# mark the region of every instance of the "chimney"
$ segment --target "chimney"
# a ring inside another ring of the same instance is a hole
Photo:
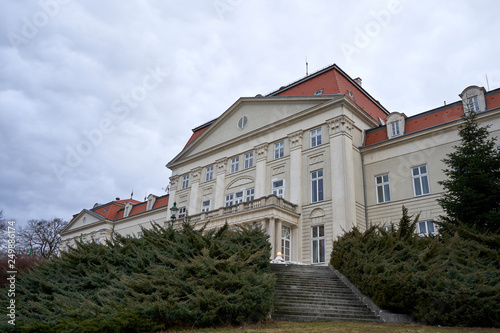
[[[360,86],[362,86],[362,79],[359,77],[358,77],[353,80]]]
[[[119,201],[121,199],[118,197],[116,197],[116,200]]]

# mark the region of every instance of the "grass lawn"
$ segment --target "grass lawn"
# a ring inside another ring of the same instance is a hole
[[[270,321],[263,324],[247,325],[240,327],[229,327],[213,329],[201,329],[197,330],[187,329],[170,330],[161,332],[202,333],[248,332],[277,333],[293,332],[308,333],[325,332],[338,333],[384,333],[388,332],[401,333],[430,333],[439,332],[443,333],[454,332],[470,333],[485,332],[496,332],[500,333],[500,329],[490,328],[449,327],[438,327],[409,323],[368,323],[346,322],[322,322],[302,323],[279,321]]]

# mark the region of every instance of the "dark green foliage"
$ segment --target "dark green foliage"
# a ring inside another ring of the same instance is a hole
[[[461,145],[454,147],[455,151],[449,154],[443,161],[448,168],[443,170],[448,179],[438,182],[445,190],[444,196],[437,200],[447,215],[441,217],[442,220],[456,226],[463,224],[481,233],[487,232],[500,233],[500,153],[495,144],[496,138],[489,138],[488,127],[480,127],[476,121],[476,115],[473,111],[463,116],[464,123],[459,127],[459,134],[461,138]],[[450,231],[446,226],[442,225],[441,232]]]
[[[449,236],[443,239],[432,237],[420,237],[415,234],[405,237],[398,231],[387,232],[377,227],[372,227],[362,234],[356,228],[342,236],[333,245],[331,264],[350,279],[364,293],[372,298],[374,302],[384,309],[412,315],[418,320],[429,324],[475,326],[500,326],[500,237],[496,235],[479,235],[462,228],[449,226],[457,231],[455,236]]]
[[[22,327],[23,332],[132,332],[153,331],[176,326],[192,326],[203,327],[229,323],[236,324],[261,320],[271,311],[275,279],[269,269],[270,246],[264,233],[257,229],[245,228],[234,231],[225,226],[221,229],[207,232],[198,231],[186,224],[180,231],[157,227],[153,230],[143,230],[143,237],[139,239],[118,237],[104,246],[93,243],[83,244],[58,258],[54,258],[19,277],[17,284],[18,321],[16,327]],[[7,298],[2,293],[0,306],[6,306]],[[4,323],[0,323],[0,330],[10,328]]]

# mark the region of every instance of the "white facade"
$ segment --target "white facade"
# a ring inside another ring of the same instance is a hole
[[[363,130],[376,126],[376,121],[369,117],[350,99],[342,95],[324,96],[268,97],[241,98],[213,124],[167,166],[172,169],[170,200],[177,203],[177,207],[186,210],[191,222],[214,227],[225,224],[255,223],[265,228],[271,237],[273,253],[290,251],[290,260],[311,263],[324,263],[328,259],[333,239],[355,225],[365,228],[363,186],[362,179],[354,175],[362,175],[361,158],[359,148],[363,142]],[[205,172],[214,166],[214,177],[207,182]],[[203,202],[211,202],[211,211],[201,212]],[[245,168],[245,156],[253,156],[251,167]],[[310,252],[317,247],[318,254],[314,256]],[[246,127],[241,128],[242,119],[246,119]],[[186,186],[183,180],[188,178],[191,182]],[[235,161],[239,161],[238,172],[234,165]]]
[[[188,215],[191,223],[210,228],[225,224],[254,224],[265,229],[270,236],[273,257],[281,251],[288,260],[312,264],[328,263],[334,240],[354,226],[363,231],[370,225],[390,226],[401,218],[403,204],[408,208],[410,214],[420,213],[418,232],[425,234],[436,232],[433,224],[443,212],[435,200],[442,195],[443,189],[436,183],[444,179],[442,159],[459,143],[458,130],[464,105],[469,105],[471,96],[478,96],[478,119],[480,123],[490,124],[493,137],[500,132],[499,106],[488,107],[488,99],[493,100],[500,91],[486,93],[483,88],[472,86],[462,92],[464,100],[410,117],[398,112],[387,114],[384,119],[374,119],[347,94],[241,98],[215,121],[210,123],[186,148],[166,166],[172,170],[171,185],[171,203],[176,202]],[[182,179],[190,179],[189,184],[182,186]],[[213,177],[206,177],[206,173],[213,169]],[[253,157],[252,163],[245,162],[249,155]]]
[[[147,202],[112,202],[122,205],[114,219],[97,214],[102,209],[84,210],[75,217],[63,233],[62,248],[78,241],[81,237],[85,240],[110,238],[112,231],[125,235],[137,236],[142,227],[149,228],[153,222],[169,227],[174,203],[178,209],[176,227],[187,217],[190,224],[211,229],[226,224],[233,225],[249,224],[266,229],[272,246],[272,259],[280,251],[287,261],[296,261],[308,264],[325,264],[329,262],[333,242],[344,232],[356,227],[362,231],[371,225],[389,226],[401,219],[402,205],[406,206],[411,214],[420,213],[418,232],[428,234],[436,231],[433,224],[443,212],[436,200],[444,192],[437,182],[444,179],[442,159],[459,143],[458,129],[465,108],[478,112],[478,123],[491,125],[492,136],[500,135],[500,89],[488,92],[478,86],[470,86],[459,94],[461,100],[411,117],[399,112],[389,113],[361,87],[360,81],[353,80],[334,64],[264,97],[240,98],[217,119],[195,129],[189,143],[167,166],[172,172],[169,197],[149,196]]]

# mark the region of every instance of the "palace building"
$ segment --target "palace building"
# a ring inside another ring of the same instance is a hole
[[[115,217],[104,216],[100,205],[76,215],[62,234],[62,249],[81,238],[110,237],[112,231],[138,236],[141,226],[148,227],[152,221],[169,226],[174,202],[178,210],[174,227],[186,219],[193,225],[214,228],[225,224],[234,225],[248,224],[263,228],[269,234],[273,253],[282,252],[285,260],[314,264],[328,263],[334,239],[355,226],[361,231],[374,224],[388,227],[400,219],[402,205],[406,206],[411,214],[420,213],[418,232],[425,235],[437,232],[433,222],[444,213],[436,201],[443,193],[437,182],[444,179],[442,159],[459,143],[458,129],[465,108],[478,112],[478,122],[491,125],[490,130],[495,137],[500,131],[500,89],[486,92],[484,88],[471,86],[459,92],[459,101],[408,117],[404,113],[388,111],[362,87],[361,78],[353,79],[334,64],[266,95],[240,98],[217,118],[193,129],[193,134],[182,151],[166,165],[172,172],[169,195],[156,198],[156,203],[118,200],[107,204],[115,213]]]

